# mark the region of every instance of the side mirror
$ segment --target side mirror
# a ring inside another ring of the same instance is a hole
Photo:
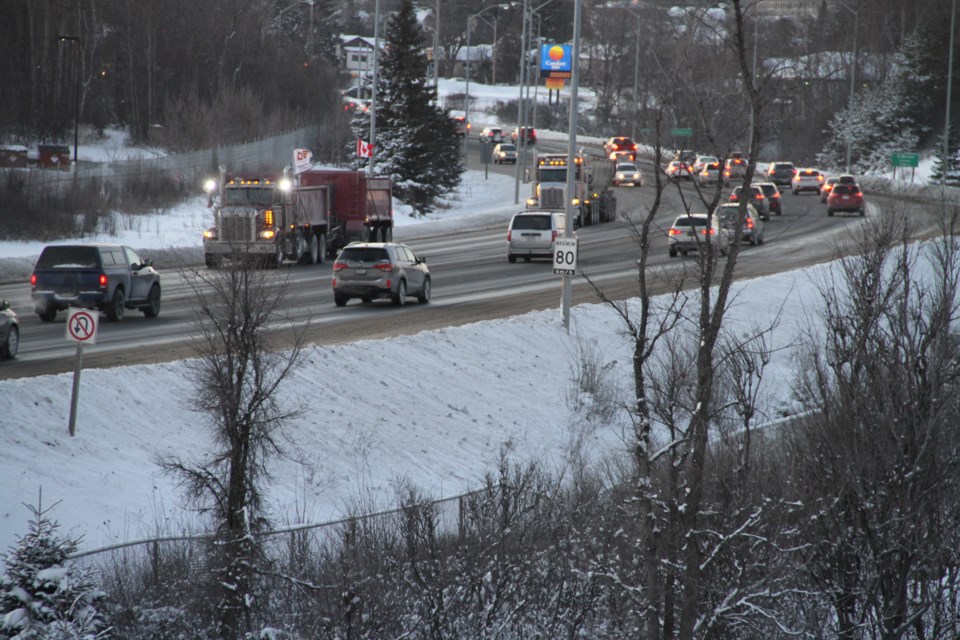
[[[426,257],[422,256],[419,256],[417,259],[417,263],[421,263],[426,264],[427,260]]]
[[[10,303],[8,300],[4,299],[4,300],[0,301],[0,310],[6,310],[10,308]]]

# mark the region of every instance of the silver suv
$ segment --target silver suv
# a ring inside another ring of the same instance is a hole
[[[342,249],[334,262],[332,284],[335,304],[342,307],[352,298],[359,298],[364,304],[380,298],[390,298],[395,306],[405,305],[407,296],[415,295],[420,303],[429,303],[431,296],[431,277],[424,257],[417,257],[409,247],[401,243],[368,243],[352,242]]]
[[[746,215],[743,222],[741,240],[753,245],[763,245],[765,236],[763,222],[754,206],[748,203],[746,207]],[[739,219],[740,203],[727,203],[721,205],[715,210],[715,214],[718,218],[721,227],[727,229],[731,238],[735,237],[737,220]]]
[[[717,216],[710,217],[707,213],[685,213],[676,217],[667,233],[669,257],[685,256],[691,251],[701,252],[719,250],[721,255],[728,255],[731,239],[727,230],[720,225]]]

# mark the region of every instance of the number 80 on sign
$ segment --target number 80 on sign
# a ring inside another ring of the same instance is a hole
[[[553,265],[553,270],[555,274],[571,276],[576,274],[578,246],[578,238],[558,238],[555,242],[554,246]]]

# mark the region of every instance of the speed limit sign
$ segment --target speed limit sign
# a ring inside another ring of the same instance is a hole
[[[555,242],[554,248],[553,265],[553,270],[555,274],[570,276],[575,275],[576,271],[578,247],[578,238],[558,238]]]

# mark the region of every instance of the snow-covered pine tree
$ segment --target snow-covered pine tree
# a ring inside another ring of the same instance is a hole
[[[960,135],[953,131],[949,142],[945,184],[949,186],[960,186]],[[933,165],[930,178],[933,183],[940,184],[944,173],[944,160],[942,156],[943,142],[943,136],[940,135],[936,159]]]
[[[376,173],[392,176],[395,195],[422,215],[432,211],[437,197],[455,188],[459,183],[464,169],[461,157],[461,144],[455,134],[455,124],[447,112],[434,103],[434,92],[427,84],[427,63],[422,26],[418,23],[412,0],[402,0],[397,11],[386,24],[385,43],[378,71],[376,147]],[[366,138],[365,131],[358,131],[359,137]]]
[[[106,601],[104,592],[97,586],[92,572],[70,562],[68,558],[78,548],[78,541],[60,536],[58,532],[59,524],[48,517],[51,508],[43,509],[39,506],[28,506],[33,518],[29,521],[29,531],[5,557],[5,568],[0,577],[0,638],[15,640],[93,640],[109,637],[110,631],[105,613]]]

